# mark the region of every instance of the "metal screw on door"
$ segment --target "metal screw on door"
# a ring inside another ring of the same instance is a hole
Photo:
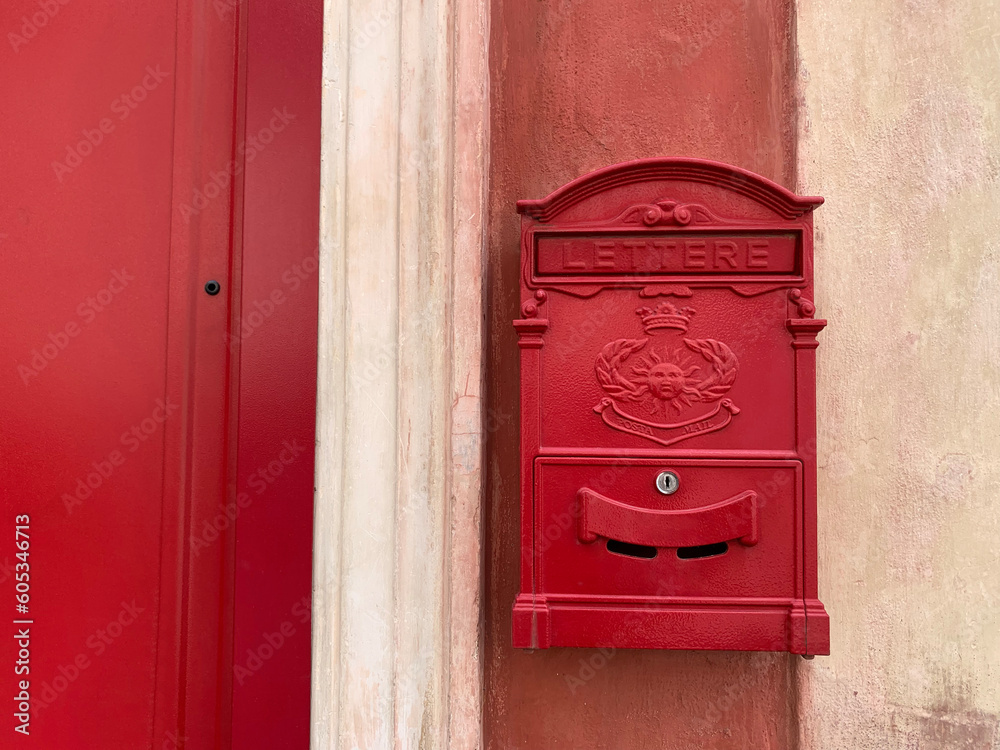
[[[662,471],[656,478],[656,487],[659,492],[664,495],[670,495],[675,493],[679,488],[679,478],[673,471]]]

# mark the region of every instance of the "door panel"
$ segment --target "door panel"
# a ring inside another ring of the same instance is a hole
[[[265,3],[163,3],[147,6],[112,0],[83,5],[11,0],[0,13],[6,37],[0,92],[12,106],[0,121],[4,181],[0,206],[0,259],[4,366],[0,368],[0,540],[0,599],[5,617],[0,685],[16,696],[24,679],[32,704],[27,747],[222,748],[233,746],[235,649],[271,635],[262,614],[296,609],[298,633],[254,678],[254,698],[238,711],[251,730],[236,747],[275,747],[275,726],[290,728],[282,747],[308,747],[309,611],[315,362],[315,273],[305,275],[279,310],[249,338],[238,333],[262,293],[282,286],[280,270],[315,254],[317,232],[320,15],[315,4],[291,3],[280,11]],[[274,132],[253,151],[246,144],[271,122],[246,103],[265,101],[247,63],[255,59],[261,80],[288,34],[297,34],[298,56],[289,48],[281,74],[300,77],[283,102],[298,117],[283,147]],[[27,515],[29,581],[16,581],[15,517]],[[274,461],[283,469],[257,498],[253,475]],[[20,652],[11,635],[28,628],[26,674],[13,674]],[[17,582],[30,585],[27,613],[13,612]],[[257,196],[253,221],[244,226],[244,193]],[[274,221],[293,228],[279,236],[264,233]],[[274,200],[260,185],[284,186],[286,194]],[[205,293],[208,280],[220,282],[218,295]],[[256,501],[245,508],[238,504],[241,491]],[[240,585],[238,570],[259,571]]]
[[[30,517],[30,672],[19,677],[29,680],[33,706],[29,747],[70,747],[81,738],[100,738],[107,748],[145,748],[152,742],[158,625],[175,602],[160,599],[161,521],[175,495],[165,465],[165,449],[172,435],[187,431],[192,405],[168,365],[169,315],[182,320],[184,329],[195,311],[168,307],[171,274],[192,274],[172,252],[175,99],[177,95],[177,8],[166,2],[141,13],[125,13],[122,2],[106,2],[82,6],[66,5],[16,51],[4,49],[3,98],[20,105],[0,122],[5,150],[2,259],[6,366],[0,369],[3,410],[0,443],[4,492],[0,560],[14,562],[13,528],[15,513]],[[31,32],[21,18],[39,14],[39,4],[15,1],[5,6],[3,28]],[[222,383],[223,370],[202,365],[199,383]],[[14,596],[10,579],[2,587],[8,614]],[[13,674],[5,666],[3,684],[9,691]],[[5,638],[3,664],[12,663]],[[212,323],[224,331],[224,318]]]

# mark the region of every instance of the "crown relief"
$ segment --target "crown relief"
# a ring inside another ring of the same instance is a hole
[[[663,301],[652,307],[645,306],[637,309],[636,314],[640,316],[646,334],[658,329],[671,328],[686,332],[695,311],[692,307],[687,307],[680,308],[671,302]]]

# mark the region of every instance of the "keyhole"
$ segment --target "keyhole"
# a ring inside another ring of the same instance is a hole
[[[664,495],[670,495],[675,493],[679,488],[679,478],[673,471],[662,471],[656,478],[656,487],[659,492]]]

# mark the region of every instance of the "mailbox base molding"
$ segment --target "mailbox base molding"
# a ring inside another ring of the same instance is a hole
[[[788,650],[792,653],[814,655],[830,655],[830,619],[823,604],[818,600],[813,599],[795,603],[791,611],[790,645]]]
[[[829,653],[829,618],[822,604],[816,600],[808,602],[766,599],[672,599],[654,604],[644,601],[609,603],[559,597],[536,597],[521,595],[516,599],[513,615],[513,645],[517,648],[540,649],[555,647],[718,650],[784,651],[804,655],[825,655]]]

